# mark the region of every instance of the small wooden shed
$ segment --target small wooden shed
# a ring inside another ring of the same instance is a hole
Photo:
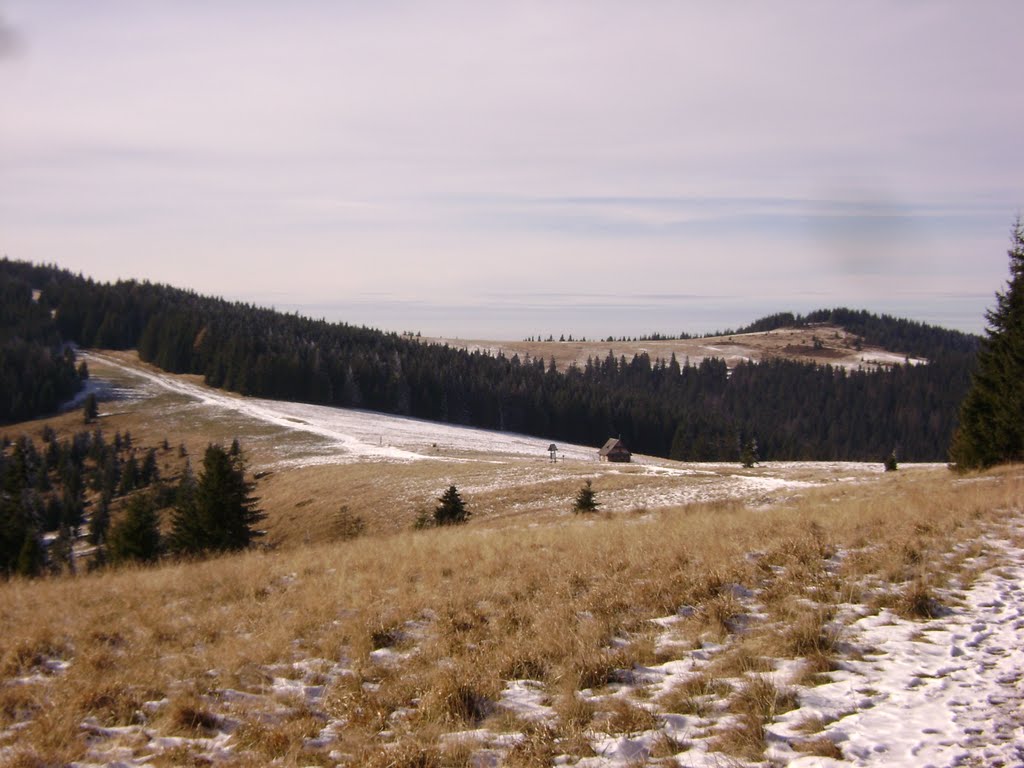
[[[614,438],[610,438],[599,451],[599,460],[603,460],[620,463],[629,463],[631,460],[631,454],[621,439]]]

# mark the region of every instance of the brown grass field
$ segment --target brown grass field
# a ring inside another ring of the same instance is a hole
[[[885,472],[807,465],[754,471],[805,483],[749,494],[730,492],[738,467],[711,466],[706,475],[652,474],[641,465],[615,474],[595,463],[545,464],[541,459],[476,456],[469,462],[357,463],[275,470],[258,484],[273,546],[216,559],[0,584],[0,764],[25,768],[56,765],[395,766],[540,766],[592,756],[597,735],[659,732],[659,739],[646,764],[685,765],[686,744],[667,723],[683,716],[728,766],[764,759],[766,723],[796,705],[800,689],[825,681],[843,655],[844,606],[860,604],[914,618],[953,600],[983,570],[996,567],[978,541],[1022,516],[1024,468],[1015,466],[963,477],[935,465]],[[272,440],[260,442],[261,425],[214,419],[176,423],[166,414],[182,405],[172,394],[160,395],[102,407],[104,431],[130,430],[138,444],[185,443],[194,457],[209,440],[227,441],[240,432],[253,469],[273,465]],[[409,523],[451,481],[464,488],[474,516],[466,526],[413,532]],[[702,647],[711,648],[709,661],[682,684],[666,690],[642,677],[646,666],[680,660]],[[705,502],[644,505],[633,502],[689,483],[726,486]],[[819,734],[824,724],[810,720],[793,750],[834,757],[839,747]],[[604,508],[594,515],[572,515],[570,501],[584,479],[592,479]],[[337,517],[342,505],[367,523],[364,535],[342,542]],[[538,718],[507,704],[512,685],[533,692]],[[80,428],[80,415],[70,414],[48,421],[65,434]],[[785,686],[767,675],[782,664],[796,671]],[[166,456],[166,471],[174,473],[175,451]],[[34,435],[41,422],[18,427]]]

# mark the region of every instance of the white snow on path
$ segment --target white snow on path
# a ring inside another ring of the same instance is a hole
[[[832,674],[833,683],[800,691],[801,708],[783,718],[783,726],[815,713],[825,720],[839,717],[822,732],[843,750],[845,761],[819,757],[799,757],[786,763],[797,768],[883,767],[1024,766],[1024,566],[1024,550],[994,539],[987,541],[989,548],[1000,552],[997,566],[981,576],[964,596],[962,605],[953,605],[946,615],[922,623],[903,620],[886,611],[861,619],[850,626],[848,638],[856,647],[875,650],[862,661],[844,661],[842,671]],[[776,758],[793,758],[788,748]]]
[[[143,380],[149,385],[190,398],[200,405],[233,411],[241,415],[294,432],[301,432],[325,440],[330,451],[318,458],[283,459],[282,466],[374,460],[408,461],[423,460],[452,460],[426,451],[486,452],[531,457],[546,456],[550,440],[358,410],[240,396],[190,382],[182,378],[126,364],[114,358],[89,351],[83,357],[117,369],[127,375]],[[559,458],[596,461],[597,449],[585,446],[559,444]]]

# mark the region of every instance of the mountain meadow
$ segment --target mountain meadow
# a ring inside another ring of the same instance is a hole
[[[1020,761],[1022,660],[1014,638],[1024,624],[1024,471],[1021,464],[985,461],[953,473],[948,465],[964,399],[998,345],[916,322],[847,309],[777,315],[712,336],[494,341],[425,338],[299,317],[144,282],[99,283],[54,267],[1,261],[0,356],[0,569],[0,764],[12,766],[357,766],[411,768],[502,766],[706,766],[1007,765]],[[597,452],[612,437],[633,451],[629,463],[602,461]]]

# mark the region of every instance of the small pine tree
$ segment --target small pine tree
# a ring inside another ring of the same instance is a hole
[[[103,544],[106,539],[110,522],[110,498],[104,494],[98,501],[90,517],[88,539],[91,544],[98,546]]]
[[[45,565],[46,560],[45,551],[39,538],[34,531],[28,530],[18,557],[16,571],[19,575],[26,577],[35,577],[40,575]]]
[[[132,454],[125,463],[121,475],[121,480],[118,489],[118,494],[123,495],[127,494],[139,487],[139,466],[134,454]]]
[[[140,478],[142,486],[147,486],[155,482],[159,481],[159,469],[156,457],[156,449],[149,449],[146,453],[140,469]]]
[[[759,460],[757,440],[752,438],[743,444],[740,457],[741,463],[744,468],[752,468]]]
[[[434,511],[434,523],[439,526],[461,524],[466,522],[471,514],[467,509],[455,485],[451,485],[439,499],[439,504]]]
[[[592,487],[592,480],[587,480],[584,485],[578,492],[575,498],[573,510],[576,513],[587,513],[594,512],[598,509],[599,505],[596,499],[596,494]]]
[[[897,471],[898,467],[895,449],[892,453],[885,457],[883,461],[885,472]]]
[[[89,393],[85,401],[83,409],[84,423],[88,424],[94,422],[98,417],[98,405],[95,393]]]

